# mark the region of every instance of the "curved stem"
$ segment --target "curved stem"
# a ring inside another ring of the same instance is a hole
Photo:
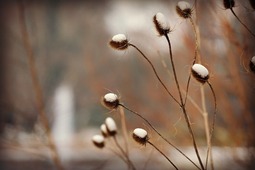
[[[181,92],[175,68],[175,64],[174,64],[172,52],[170,39],[169,38],[167,34],[165,34],[165,36],[167,40],[169,48],[170,59],[172,66],[174,77],[177,88],[179,95],[181,103],[181,105],[180,105],[182,109],[185,119],[186,122],[189,130],[190,135],[191,135],[194,148],[198,159],[201,167],[203,170],[205,169],[202,162],[201,158],[199,154],[198,149],[195,138],[191,125],[189,119],[185,106],[183,100],[181,93]]]
[[[252,33],[252,35],[255,39],[255,34],[241,21],[234,11],[233,8],[230,8],[230,9],[232,13],[236,18],[247,30],[251,35]]]
[[[159,76],[153,64],[152,63],[145,55],[140,49],[133,44],[129,43],[129,45],[135,48],[146,60],[150,65],[152,68],[154,72],[154,73],[156,76],[158,80],[167,92],[172,98],[174,101],[180,105],[179,101],[174,97],[163,82]]]
[[[198,56],[199,52],[199,46],[198,37],[196,29],[196,27],[192,18],[189,18],[190,21],[192,26],[195,37],[195,42],[196,44],[194,58],[192,64],[193,65],[196,63],[197,57],[198,59],[199,64],[201,61],[200,57],[198,57],[199,55]],[[186,88],[186,93],[184,101],[184,105],[186,105],[187,98],[188,94],[189,88],[191,77],[191,73],[190,71],[189,75]],[[196,2],[195,3],[196,5]]]
[[[166,142],[174,148],[187,159],[194,165],[199,169],[201,168],[197,166],[199,165],[197,165],[185,154],[173,144],[167,139],[159,133],[157,129],[155,128],[154,127],[150,122],[138,113],[130,109],[123,104],[119,103],[121,104],[118,105],[124,108],[132,113],[136,115],[145,121],[158,135]]]
[[[175,169],[178,170],[177,166],[164,154],[160,149],[159,151],[159,147],[158,149],[154,144],[149,141],[146,142],[148,143],[152,146],[159,152],[161,153],[159,154],[162,154],[168,161],[168,162],[172,164],[172,167],[173,165]]]
[[[124,109],[121,107],[120,109],[120,113],[121,121],[122,131],[124,139],[125,148],[127,155],[129,154],[128,145],[128,137],[127,130],[126,121]]]

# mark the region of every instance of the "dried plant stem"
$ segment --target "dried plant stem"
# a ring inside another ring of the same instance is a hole
[[[207,145],[211,147],[212,138],[214,129],[215,127],[216,115],[217,111],[217,107],[216,96],[213,88],[209,81],[207,81],[207,83],[209,86],[212,92],[214,100],[214,111],[212,125],[209,137],[209,141],[207,141],[211,144],[209,145]],[[207,155],[206,160],[206,165],[208,161],[208,156],[210,156],[211,168],[213,170],[214,168],[212,153],[212,149],[208,147]],[[207,125],[208,127],[209,130],[209,124]],[[208,119],[208,114],[207,116],[207,121]]]
[[[126,122],[125,113],[123,107],[120,107],[120,113],[121,121],[122,131],[124,138],[125,149],[128,156],[129,153],[128,146],[128,136]]]
[[[255,34],[241,21],[234,11],[233,8],[230,8],[230,9],[232,13],[236,18],[247,30],[255,39]]]
[[[152,143],[148,140],[147,143],[148,143],[152,146],[159,152],[160,152],[160,154],[164,156],[168,161],[168,162],[172,164],[173,167],[177,170],[178,170],[177,166],[164,154],[161,150],[160,151],[158,147],[157,147]]]
[[[186,122],[189,130],[190,135],[191,135],[194,148],[199,162],[201,167],[203,170],[205,169],[200,156],[198,150],[198,149],[195,138],[194,133],[192,129],[190,121],[185,107],[184,102],[182,97],[180,88],[175,68],[175,64],[174,64],[172,52],[170,39],[169,38],[167,34],[165,34],[165,36],[167,40],[169,48],[170,59],[172,66],[174,77],[177,88],[179,95],[181,104],[180,105],[180,106],[182,109],[184,116]]]
[[[213,166],[212,151],[211,148],[210,131],[208,116],[208,114],[206,106],[205,99],[204,86],[202,85],[200,85],[201,100],[202,104],[203,115],[204,123],[206,138],[208,150],[208,154],[206,155],[208,155],[206,158],[206,166],[207,168],[208,157],[209,156],[210,157],[211,167],[213,169],[214,169]]]
[[[118,152],[111,148],[108,148],[110,151],[116,155],[123,161],[127,164],[128,164],[128,162],[124,157],[123,155],[122,155]]]
[[[173,96],[166,86],[162,81],[157,72],[154,66],[150,60],[145,55],[140,49],[133,44],[129,43],[129,46],[131,46],[135,48],[146,60],[150,65],[152,68],[154,72],[154,73],[156,76],[158,80],[167,92],[168,93],[170,97],[172,97],[173,100],[180,105],[179,101]]]
[[[45,110],[43,99],[42,90],[41,86],[39,82],[38,75],[36,68],[36,66],[30,40],[29,41],[29,36],[25,22],[25,20],[24,7],[22,2],[20,2],[19,7],[19,19],[22,37],[24,45],[27,55],[27,59],[29,64],[29,68],[31,76],[33,88],[33,90],[35,94],[36,103],[37,107],[40,117],[42,123],[46,131],[46,133],[48,141],[48,146],[50,149],[52,154],[52,158],[55,165],[57,169],[61,170],[65,169],[62,166],[59,155],[57,151],[56,145],[52,135],[51,129],[50,128],[48,119],[46,115]]]
[[[125,152],[118,142],[116,136],[113,136],[114,141],[116,145],[122,154],[123,154],[127,161],[128,168],[130,169],[131,168],[133,170],[137,169],[134,167],[136,166],[134,166],[126,152]]]
[[[199,169],[201,168],[193,162],[190,158],[179,149],[167,139],[162,135],[160,134],[156,128],[154,128],[154,126],[146,119],[141,115],[138,113],[132,110],[123,104],[121,103],[118,105],[124,108],[137,116],[144,120],[158,135],[166,142],[174,148],[187,159],[194,165]]]

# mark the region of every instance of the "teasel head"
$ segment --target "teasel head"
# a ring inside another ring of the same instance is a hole
[[[108,133],[107,129],[105,124],[103,124],[100,126],[101,134],[106,138],[109,136]]]
[[[207,68],[200,64],[195,64],[191,67],[193,68],[191,69],[193,77],[198,81],[203,84],[208,81],[209,77],[209,70],[208,72]]]
[[[119,99],[117,95],[113,93],[107,93],[101,100],[102,105],[109,109],[110,110],[116,109],[119,105]]]
[[[192,11],[191,6],[188,2],[184,1],[179,1],[176,7],[176,11],[179,16],[186,19],[189,18],[191,18],[192,14]]]
[[[108,135],[111,136],[115,136],[117,133],[117,127],[115,122],[111,117],[107,117],[105,120],[105,123]]]
[[[153,20],[155,27],[160,37],[161,36],[168,34],[170,31],[170,26],[165,17],[162,13],[158,12],[155,16],[154,14]]]
[[[249,67],[250,65],[250,69],[254,74],[255,72],[255,56],[253,56],[250,61]]]
[[[235,5],[235,1],[233,0],[223,0],[223,4],[225,8],[226,9],[230,9],[234,7]]]
[[[110,46],[115,49],[119,50],[123,50],[127,49],[129,44],[128,45],[128,41],[125,35],[123,34],[116,34],[118,35],[114,35],[109,43]]]
[[[147,131],[141,128],[136,128],[133,132],[132,136],[134,140],[138,143],[142,145],[146,145],[147,141],[149,140]]]
[[[95,135],[92,137],[92,141],[96,147],[101,148],[103,148],[105,146],[104,137],[101,135]]]

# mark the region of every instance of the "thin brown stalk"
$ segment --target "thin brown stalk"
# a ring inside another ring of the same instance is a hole
[[[181,103],[181,105],[180,105],[182,109],[187,126],[188,126],[189,132],[192,138],[193,146],[195,150],[197,157],[201,167],[203,170],[205,169],[200,156],[198,150],[198,149],[195,138],[193,130],[191,126],[191,124],[185,107],[184,102],[182,97],[180,88],[179,83],[177,78],[177,74],[175,68],[175,64],[174,64],[172,52],[170,39],[169,38],[167,34],[165,34],[166,39],[168,43],[169,49],[170,59],[172,66],[174,77],[177,88],[179,95]]]
[[[53,138],[48,119],[45,112],[45,106],[44,106],[42,90],[38,77],[34,56],[29,36],[25,22],[25,17],[24,6],[22,2],[22,0],[19,5],[19,19],[22,37],[23,42],[25,50],[26,50],[28,63],[32,81],[33,89],[33,90],[35,94],[36,103],[40,118],[43,125],[46,131],[46,133],[48,140],[48,147],[50,148],[53,161],[57,169],[62,170],[64,169],[61,163],[59,154],[58,154],[55,142]]]
[[[160,154],[164,156],[168,161],[168,162],[172,164],[173,167],[177,170],[178,170],[177,166],[164,154],[161,150],[148,140],[147,143],[148,143],[152,146],[159,152],[160,152]]]
[[[121,121],[122,131],[124,138],[125,149],[127,154],[129,154],[128,145],[128,136],[126,122],[125,113],[123,108],[121,106],[120,108],[120,113]]]
[[[185,154],[167,139],[162,135],[161,136],[161,132],[160,134],[156,128],[154,128],[154,127],[148,120],[138,113],[132,110],[123,104],[119,103],[121,104],[118,105],[124,108],[137,116],[144,120],[158,135],[166,142],[174,148],[187,159],[194,165],[199,169],[201,168],[199,167],[197,166],[199,165],[197,165]]]
[[[153,71],[156,76],[158,80],[167,92],[172,99],[177,103],[180,105],[180,103],[171,93],[161,79],[158,74],[154,66],[150,60],[146,56],[138,47],[133,44],[129,43],[129,45],[135,48],[146,60],[150,65],[152,67]]]
[[[230,9],[232,13],[236,18],[247,30],[255,39],[255,34],[241,21],[234,11],[233,8],[230,8]]]
[[[136,169],[132,162],[127,154],[120,145],[117,140],[116,136],[113,136],[114,141],[117,147],[126,159],[127,160],[127,164],[129,169],[131,168],[132,170],[136,170]]]

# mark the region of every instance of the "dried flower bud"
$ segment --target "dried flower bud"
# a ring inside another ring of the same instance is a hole
[[[249,0],[251,6],[255,11],[255,0]]]
[[[235,1],[233,0],[223,0],[223,4],[225,8],[225,9],[229,9],[234,7],[235,5]]]
[[[250,69],[251,71],[255,73],[255,57],[254,55],[250,61],[250,65],[249,63]]]
[[[192,14],[192,11],[191,6],[188,2],[184,1],[180,1],[180,3],[179,1],[176,7],[176,11],[179,16],[184,18],[187,19],[185,18],[190,18]]]
[[[110,44],[111,47],[118,50],[124,50],[128,48],[128,41],[125,35],[123,34],[118,34],[114,36],[113,35],[112,39],[109,44]]]
[[[164,15],[163,14],[159,12],[159,14],[158,12],[155,16],[154,14],[153,21],[157,31],[159,34],[159,36],[162,36],[168,34],[170,32],[170,28],[169,24],[166,19]]]
[[[192,74],[196,80],[197,80],[202,83],[205,83],[209,78],[209,72],[203,65],[199,64],[194,64],[192,67]]]
[[[92,141],[96,147],[101,148],[103,148],[105,145],[104,141],[104,137],[101,135],[95,135],[92,137]]]
[[[102,124],[100,127],[102,135],[106,138],[108,136],[108,132],[105,124]]]
[[[147,141],[149,140],[147,131],[141,128],[136,128],[133,132],[133,139],[137,142],[142,145],[146,145]]]
[[[116,135],[117,131],[117,127],[115,122],[111,117],[107,117],[109,118],[106,118],[105,123],[107,131],[110,136],[112,136]]]
[[[107,108],[111,110],[114,109],[116,109],[118,107],[119,103],[119,99],[117,95],[113,93],[108,93],[103,97],[102,102],[102,104]]]

